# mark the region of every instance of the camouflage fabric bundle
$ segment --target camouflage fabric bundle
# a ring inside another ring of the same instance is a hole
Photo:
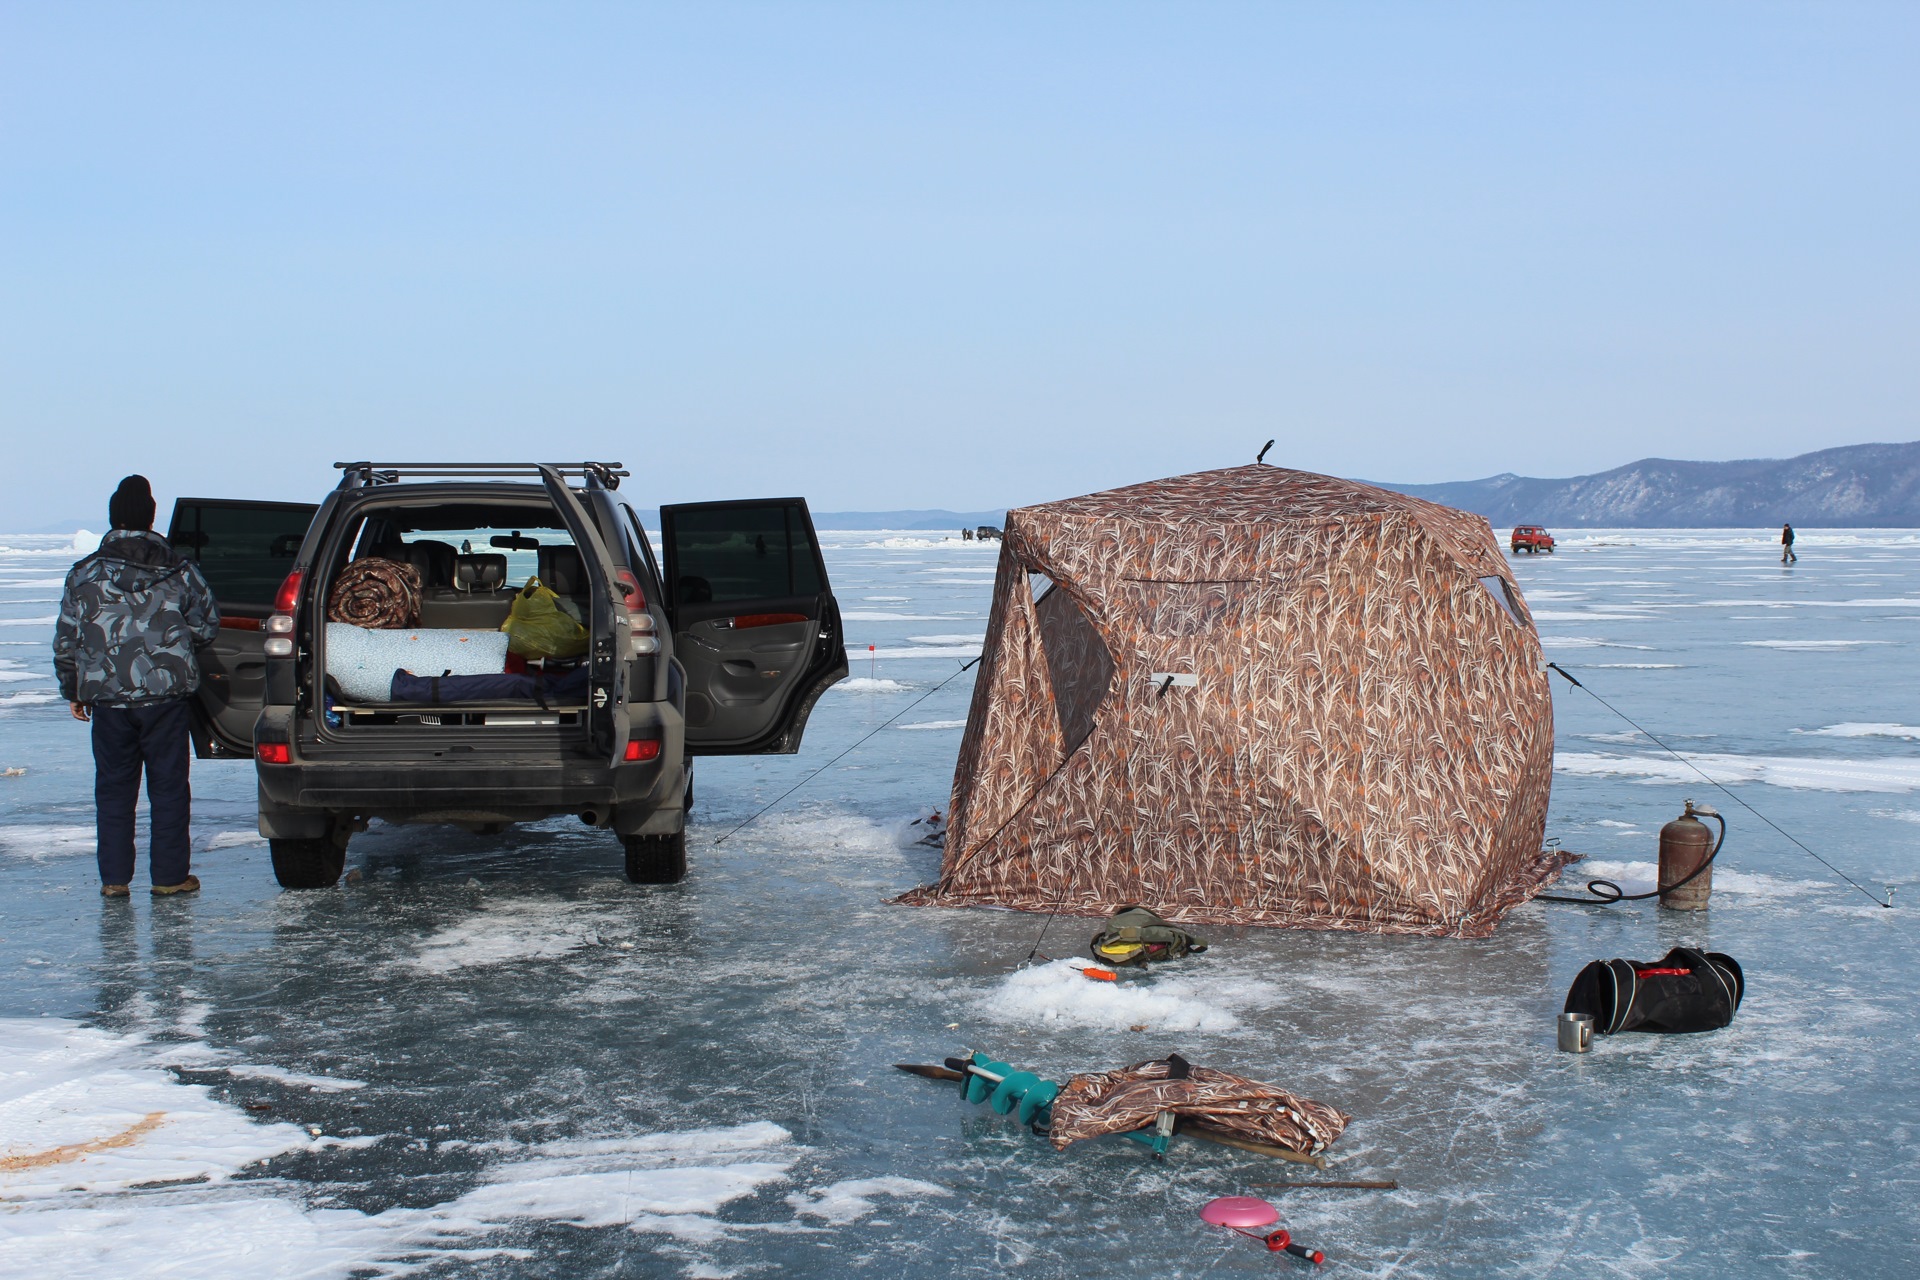
[[[1217,1070],[1189,1065],[1178,1057],[1141,1063],[1119,1071],[1078,1074],[1069,1079],[1053,1102],[1048,1137],[1057,1150],[1087,1138],[1135,1131],[1153,1123],[1160,1114],[1170,1111],[1181,1118],[1182,1128],[1200,1129],[1316,1155],[1340,1136],[1351,1117],[1331,1107],[1299,1098],[1282,1089]]]
[[[417,571],[412,565],[378,557],[365,557],[349,564],[336,580],[328,601],[327,620],[372,629],[396,629],[416,625],[420,613],[421,582]]]

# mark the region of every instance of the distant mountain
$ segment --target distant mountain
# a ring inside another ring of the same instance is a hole
[[[1920,442],[1897,444],[1867,444],[1827,449],[1784,460],[1765,459],[1713,462],[1646,459],[1598,474],[1562,479],[1543,479],[1504,474],[1478,480],[1431,484],[1381,484],[1386,488],[1482,514],[1498,529],[1516,524],[1617,527],[1756,527],[1790,522],[1798,526],[1920,527]]]

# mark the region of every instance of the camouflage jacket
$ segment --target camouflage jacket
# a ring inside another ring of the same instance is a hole
[[[198,566],[185,559],[158,533],[117,530],[107,535],[97,551],[77,562],[67,575],[53,643],[55,670],[63,697],[72,702],[125,706],[151,703],[191,694],[200,684],[195,649],[214,640],[220,622],[217,604]]]

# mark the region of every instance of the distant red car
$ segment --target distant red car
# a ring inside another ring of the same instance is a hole
[[[1513,528],[1510,543],[1511,551],[1516,554],[1524,550],[1530,553],[1537,553],[1541,551],[1553,552],[1555,545],[1554,538],[1543,528],[1539,526],[1522,525]]]

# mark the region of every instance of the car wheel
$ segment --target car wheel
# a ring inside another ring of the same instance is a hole
[[[624,835],[620,837],[625,850],[625,871],[630,882],[638,884],[672,884],[682,881],[687,873],[686,834],[684,830],[668,835]]]
[[[330,835],[316,838],[275,838],[269,840],[271,861],[277,882],[285,889],[306,889],[331,887],[338,881],[344,866],[346,843]]]

